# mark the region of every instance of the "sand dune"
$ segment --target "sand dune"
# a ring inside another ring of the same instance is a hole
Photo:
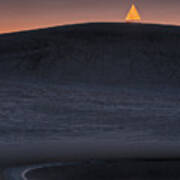
[[[0,36],[0,72],[9,76],[11,74],[14,78],[14,75],[25,76],[30,77],[35,79],[40,78],[51,82],[64,81],[100,83],[110,83],[114,85],[123,83],[148,84],[172,84],[179,85],[180,71],[179,73],[180,63],[179,59],[180,57],[180,27],[142,24],[105,23],[94,23],[89,24],[72,25],[39,30],[3,35]]]
[[[0,35],[0,121],[0,162],[2,166],[19,165],[63,161],[79,161],[93,159],[120,159],[124,158],[153,159],[179,159],[180,155],[179,138],[179,119],[180,51],[180,27],[142,24],[102,23],[73,25],[4,35]],[[173,174],[180,167],[175,162],[169,163],[165,162],[158,171],[150,162],[150,170],[159,172],[160,174],[168,169]],[[37,174],[43,178],[47,168],[29,174],[32,180]],[[109,170],[109,164],[105,163],[102,167],[85,165],[90,172],[94,172],[94,168],[104,168]],[[149,163],[145,163],[145,174],[149,174]],[[71,169],[79,177],[79,166]],[[48,169],[58,174],[63,168]],[[123,166],[119,163],[109,173]],[[51,179],[52,172],[46,176]],[[131,167],[133,173],[139,174]],[[137,168],[141,169],[143,167],[138,165]],[[161,176],[165,179],[166,173]],[[170,169],[171,164],[175,169]],[[132,166],[128,163],[126,167]]]

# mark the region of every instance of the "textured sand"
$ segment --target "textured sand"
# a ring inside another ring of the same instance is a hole
[[[85,180],[83,179],[90,180],[118,180],[122,179],[133,180],[137,179],[140,180],[165,180],[167,179],[176,180],[180,179],[180,161],[101,161],[97,162],[95,161],[90,163],[86,162],[77,164],[71,164],[63,166],[56,167],[52,167],[44,168],[33,170],[27,173],[26,176],[28,180],[59,180],[57,179],[66,180]]]

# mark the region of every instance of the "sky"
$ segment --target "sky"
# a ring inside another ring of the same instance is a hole
[[[89,22],[124,22],[125,17],[130,7],[133,0],[0,0],[0,33],[5,33],[17,31],[47,27],[59,25],[80,23]],[[170,24],[180,25],[180,0],[134,0],[142,18],[142,23]]]

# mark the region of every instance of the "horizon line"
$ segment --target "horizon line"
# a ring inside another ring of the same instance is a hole
[[[87,24],[135,24],[154,25],[165,26],[180,27],[180,25],[178,24],[161,23],[149,22],[142,21],[138,22],[134,22],[118,21],[81,21],[83,22],[71,23],[63,24],[59,24],[49,25],[51,26],[45,25],[43,27],[43,25],[39,27],[30,28],[12,31],[4,32],[1,33],[0,31],[0,36],[4,35],[8,35],[13,34],[29,32],[34,31],[50,29],[61,27],[71,26]]]

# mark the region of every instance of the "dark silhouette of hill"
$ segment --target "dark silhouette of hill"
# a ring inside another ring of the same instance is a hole
[[[1,35],[0,38],[0,67],[1,73],[9,76],[16,75],[32,77],[38,77],[53,80],[63,80],[105,83],[150,83],[154,84],[159,83],[164,83],[168,84],[172,83],[178,85],[180,81],[180,27],[145,24],[108,23],[92,23],[88,24],[84,24],[64,26],[52,28]]]

